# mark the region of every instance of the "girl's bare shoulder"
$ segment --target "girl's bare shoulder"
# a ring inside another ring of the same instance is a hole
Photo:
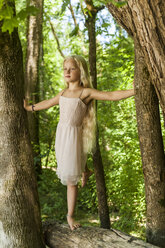
[[[64,93],[65,89],[64,89],[60,91],[56,94],[55,98],[56,97],[58,98]]]
[[[99,92],[99,91],[93,88],[84,88],[84,92],[83,93],[85,94],[82,94],[86,97],[88,97],[92,98],[93,94],[97,93],[95,92]]]
[[[63,95],[63,92],[67,89],[63,89],[60,91],[58,92],[60,93],[56,94],[60,96],[62,93]]]
[[[93,88],[84,88],[83,92],[84,96],[90,96],[93,90]]]
[[[60,91],[54,96],[54,97],[50,99],[54,104],[54,105],[59,104],[59,99],[62,94],[63,94],[64,90],[64,89]]]
[[[94,89],[92,88],[84,88],[82,95],[82,97],[83,101],[87,104],[92,100],[91,96]]]

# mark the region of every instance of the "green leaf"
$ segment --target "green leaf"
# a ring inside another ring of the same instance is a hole
[[[61,14],[65,11],[68,5],[70,4],[70,0],[63,0],[62,9],[61,10]]]
[[[86,7],[86,8],[83,9],[85,14],[89,14],[90,17],[92,17],[92,14],[90,10]]]
[[[118,7],[122,7],[127,4],[127,1],[122,1],[124,2],[121,1],[119,2],[117,2],[116,5]]]
[[[107,4],[111,2],[112,3],[117,7],[121,7],[125,5],[126,3],[127,5],[127,1],[121,1],[117,2],[114,0],[101,0],[103,1],[99,1],[105,4]]]
[[[2,7],[3,5],[3,1],[5,0],[0,0],[0,11]]]
[[[13,15],[13,8],[7,5],[6,8],[1,9],[0,12],[0,20],[7,19],[11,19]]]
[[[2,26],[2,32],[10,31],[8,32],[11,34],[13,32],[14,28],[18,26],[18,23],[16,18],[11,18],[13,19],[5,19]]]
[[[110,26],[110,23],[104,23],[103,22],[102,27],[105,27],[106,28]]]
[[[112,2],[115,6],[120,8],[121,7],[122,7],[127,4],[127,1],[121,1],[117,2],[113,0],[112,1]]]
[[[17,15],[17,18],[21,20],[23,20],[29,15],[35,16],[39,11],[39,9],[33,6],[30,6],[26,8],[21,10]]]
[[[76,7],[76,13],[77,15],[80,8],[80,3],[78,3]]]
[[[69,35],[69,37],[73,37],[73,36],[77,35],[79,28],[78,24],[72,31]]]

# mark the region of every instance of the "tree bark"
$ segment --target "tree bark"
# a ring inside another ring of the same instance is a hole
[[[107,203],[107,199],[105,182],[103,165],[101,155],[99,144],[99,133],[98,128],[97,126],[96,137],[96,150],[93,156],[93,160],[95,173],[96,182],[96,186],[98,198],[98,209],[101,226],[103,228],[110,228],[110,224],[109,211]],[[90,74],[92,83],[95,89],[96,87],[97,89],[97,79],[96,58],[96,40],[95,21],[97,13],[98,10],[93,6],[93,2],[91,1],[86,1],[87,7],[91,14],[92,15],[88,14],[88,18],[86,20],[86,25],[88,29],[89,41],[89,56]]]
[[[146,192],[147,214],[147,239],[150,243],[165,247],[165,164],[164,151],[160,123],[159,109],[157,97],[159,98],[163,112],[165,106],[164,101],[165,97],[164,86],[164,77],[162,71],[164,67],[165,59],[164,61],[165,52],[163,35],[165,35],[162,31],[165,28],[163,23],[165,4],[161,1],[146,1],[129,0],[127,5],[121,8],[118,8],[111,4],[108,4],[108,9],[119,23],[121,25],[126,29],[129,34],[133,36],[135,44],[135,54],[136,52],[135,68],[136,104],[139,136],[142,158]],[[155,90],[157,94],[156,98]]]
[[[38,8],[39,12],[36,16],[32,16],[28,17],[27,30],[27,48],[26,55],[25,76],[25,94],[29,99],[32,103],[40,102],[39,101],[39,70],[40,52],[42,37],[42,29],[43,7],[43,0],[27,0],[27,5],[32,5]],[[33,150],[33,152],[35,160],[35,165],[37,173],[37,175],[41,174],[41,163],[40,156],[39,133],[39,111],[34,114],[32,112],[28,112],[28,119],[30,134]]]
[[[165,198],[165,163],[163,141],[162,137],[160,120],[159,105],[158,99],[153,85],[152,85],[150,76],[144,60],[144,56],[139,46],[137,41],[135,41],[135,71],[136,93],[136,107],[137,115],[138,131],[140,139],[140,145],[142,157],[143,165],[143,170],[145,182],[146,201],[147,209],[147,225],[146,229],[147,239],[150,243],[157,245],[161,247],[165,247]]]
[[[140,248],[138,247],[145,248],[155,248],[158,246],[154,246],[134,237],[128,235],[117,230],[107,230],[95,227],[83,227],[73,231],[71,231],[67,225],[55,223],[45,223],[44,226],[44,232],[45,242],[48,247],[53,248],[78,248],[76,247],[85,248],[94,248],[98,247],[111,248]]]
[[[16,28],[10,36],[8,32],[2,33],[1,29],[2,25],[2,20],[0,23],[0,95],[1,102],[0,109],[0,166],[0,248],[15,248],[19,247],[28,248],[43,248],[45,247],[43,242],[41,224],[38,195],[35,175],[34,170],[32,153],[27,126],[27,118],[25,110],[23,108],[23,98],[24,94],[23,85],[23,62],[21,46]],[[8,4],[14,8],[14,1],[8,1]]]

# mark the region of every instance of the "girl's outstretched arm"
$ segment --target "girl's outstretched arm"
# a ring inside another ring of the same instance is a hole
[[[90,89],[89,96],[90,94],[90,99],[101,100],[117,101],[120,100],[125,99],[134,95],[134,89],[125,90],[111,91],[101,91],[94,89]]]
[[[51,107],[55,105],[59,104],[59,97],[61,93],[61,92],[54,97],[50,99],[42,101],[33,105],[29,105],[28,103],[28,99],[25,99],[24,102],[24,108],[28,111],[37,111],[50,108]]]

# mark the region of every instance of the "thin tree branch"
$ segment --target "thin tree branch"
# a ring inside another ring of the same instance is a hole
[[[83,7],[82,2],[80,0],[80,5],[82,13],[85,19],[86,19],[86,17]]]
[[[70,2],[68,9],[69,8],[70,11],[75,25],[75,28],[79,26],[78,25],[74,14],[73,8]],[[81,32],[80,34],[79,28],[77,33],[80,38],[81,36]]]
[[[51,21],[50,22],[50,18],[49,21],[51,28],[52,32],[57,43],[57,48],[63,58],[65,58],[65,57],[61,49],[58,37],[57,36],[53,25]]]
[[[72,15],[72,17],[74,21],[75,26],[77,26],[78,25],[74,14],[73,8],[70,2],[68,9],[69,8],[70,11]]]
[[[70,11],[74,22],[75,28],[78,27],[77,21],[75,16],[73,8],[71,4],[71,3],[70,1],[69,7],[68,7]],[[77,35],[78,33],[78,35],[81,39],[82,41],[84,38],[82,32],[78,29]],[[83,44],[82,49],[85,55],[87,52],[87,51],[84,45]]]

